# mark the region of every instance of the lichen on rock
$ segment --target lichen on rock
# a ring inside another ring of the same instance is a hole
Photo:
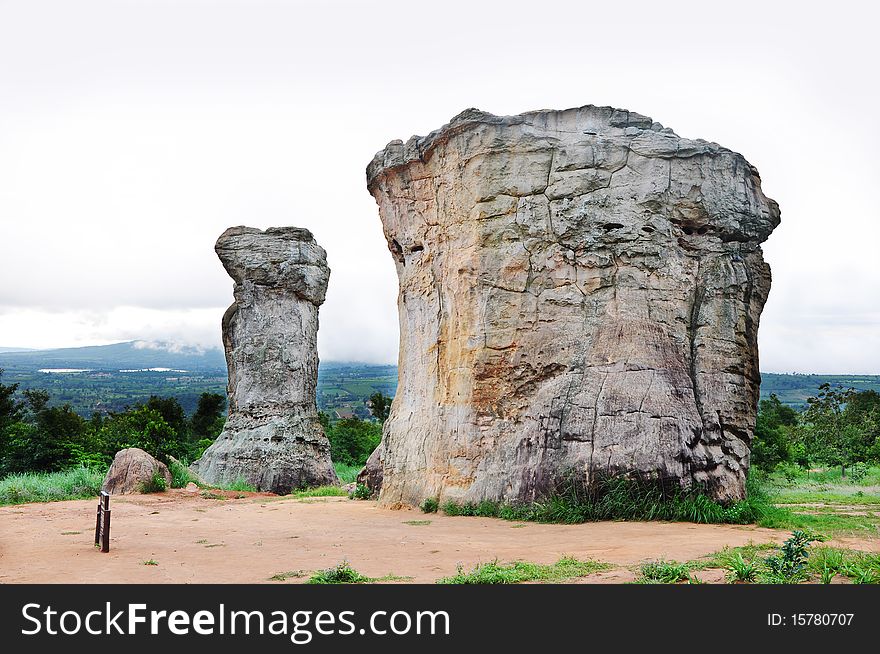
[[[233,226],[220,236],[214,249],[234,282],[234,302],[223,317],[222,330],[229,375],[228,384],[229,412],[223,432],[192,467],[197,474],[211,484],[230,483],[240,479],[260,490],[284,494],[301,487],[334,483],[338,481],[331,462],[329,443],[319,422],[315,400],[318,366],[317,346],[318,310],[325,298],[329,276],[325,253],[308,230],[292,227],[260,229]]]
[[[572,473],[589,480],[605,475],[634,474],[690,487],[698,483],[723,502],[743,498],[759,387],[757,329],[771,279],[760,246],[779,222],[779,206],[762,193],[758,172],[742,156],[711,142],[683,138],[644,115],[608,107],[585,107],[501,117],[470,109],[428,136],[389,143],[367,167],[367,184],[376,202],[399,279],[400,348],[398,389],[384,430],[380,456],[372,457],[371,477],[382,480],[381,502],[415,504],[428,499],[534,501]]]

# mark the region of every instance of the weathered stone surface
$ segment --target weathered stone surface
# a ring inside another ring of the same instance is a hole
[[[318,365],[317,349],[318,309],[324,300],[329,277],[326,254],[308,230],[291,227],[262,230],[235,226],[222,233],[214,249],[234,282],[234,302],[223,317],[223,338],[228,367],[229,415],[223,432],[191,468],[209,483],[229,483],[241,478],[259,490],[286,493],[301,487],[334,483],[338,481],[331,462],[329,444],[318,419],[315,399]]]
[[[380,444],[372,453],[366,462],[365,467],[357,474],[357,483],[362,484],[375,491],[380,491],[383,479],[383,446]]]
[[[102,489],[112,495],[141,493],[145,484],[150,482],[155,472],[159,472],[165,479],[167,488],[171,487],[172,478],[168,467],[140,448],[127,448],[117,452],[111,465],[102,483]]]
[[[398,389],[382,439],[382,502],[415,504],[427,497],[460,500],[532,500],[562,478],[576,473],[589,480],[605,474],[634,473],[688,486],[699,482],[720,500],[743,498],[759,383],[757,344],[758,321],[771,284],[760,246],[779,222],[778,205],[762,193],[758,173],[742,156],[713,143],[682,138],[644,115],[608,107],[587,106],[563,111],[540,111],[503,118],[470,109],[428,136],[392,142],[367,166],[368,188],[375,198],[399,278],[400,348]]]

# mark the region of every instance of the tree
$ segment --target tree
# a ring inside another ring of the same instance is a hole
[[[175,432],[159,412],[143,404],[119,414],[112,414],[104,420],[101,430],[101,437],[104,443],[105,451],[112,456],[118,451],[130,447],[139,447],[167,464],[169,455],[179,457],[186,456],[188,452],[186,444],[180,442]]]
[[[48,406],[49,394],[41,390],[28,390],[24,392],[28,405],[28,414],[7,432],[8,436],[4,445],[4,472],[57,471],[78,463],[98,463],[89,454],[96,449],[87,421],[76,413],[69,404],[53,407]]]
[[[324,429],[331,445],[331,459],[335,462],[353,466],[360,466],[365,464],[368,457],[378,445],[381,439],[381,424],[355,418],[339,420],[329,425],[329,429]]]
[[[24,409],[24,405],[15,399],[15,394],[19,386],[17,383],[6,385],[0,383],[0,436],[11,425],[21,420]],[[0,368],[0,378],[2,378],[3,370],[4,369]]]
[[[793,460],[793,453],[791,447],[791,432],[798,422],[798,413],[792,408],[782,403],[775,394],[771,394],[770,398],[760,401],[755,431],[751,447],[751,461],[756,467],[766,470],[772,470],[780,463]]]
[[[177,435],[179,439],[186,439],[189,424],[187,420],[185,412],[179,401],[174,397],[163,397],[151,396],[145,405],[148,408],[154,410],[160,414],[165,421]]]
[[[372,414],[381,424],[388,418],[392,401],[391,397],[386,396],[381,392],[376,392],[371,395],[369,399],[369,407]]]
[[[807,399],[808,406],[803,415],[802,435],[806,448],[817,458],[833,465],[841,465],[842,476],[846,475],[846,467],[856,462],[865,460],[873,440],[868,422],[863,413],[851,408],[859,405],[858,393],[852,388],[832,387],[826,382],[820,386],[818,395]]]
[[[222,430],[224,419],[223,415],[226,405],[226,397],[220,394],[212,393],[202,393],[199,399],[197,408],[191,419],[191,431],[196,439],[211,438],[216,438]]]

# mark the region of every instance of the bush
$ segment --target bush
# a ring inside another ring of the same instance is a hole
[[[439,501],[435,498],[427,498],[420,504],[420,509],[425,513],[437,513],[439,506]]]
[[[868,466],[862,462],[854,463],[850,468],[850,474],[849,472],[850,480],[854,483],[858,483],[864,480],[868,473]]]
[[[359,483],[353,491],[351,492],[350,497],[351,499],[368,500],[373,496],[373,493],[368,486]]]
[[[163,474],[159,470],[155,470],[149,480],[141,484],[141,492],[146,493],[164,492],[167,487],[167,483]]]
[[[780,552],[765,559],[764,563],[767,569],[762,580],[766,583],[796,583],[805,579],[809,554],[808,546],[819,539],[803,531],[795,530],[790,538],[786,540]]]

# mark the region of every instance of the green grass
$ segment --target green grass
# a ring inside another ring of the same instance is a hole
[[[149,480],[145,481],[140,486],[141,493],[153,493],[164,492],[167,488],[167,481],[159,469],[155,469]]]
[[[460,565],[455,576],[441,578],[437,580],[437,584],[512,584],[530,581],[554,582],[579,577],[583,577],[613,567],[608,564],[592,560],[583,561],[573,558],[564,557],[550,566],[523,561],[502,564],[496,561],[479,565],[469,572],[464,572]]]
[[[148,566],[158,566],[158,562],[152,559],[143,562],[143,565]]]
[[[395,575],[390,573],[381,577],[373,578],[363,575],[354,569],[347,560],[343,560],[334,567],[314,572],[306,582],[308,584],[355,584],[378,583],[397,581],[405,581],[413,579],[413,577]]]
[[[241,477],[228,484],[221,484],[211,487],[223,490],[245,492],[257,492],[257,489],[252,485],[248,483]]]
[[[328,485],[293,492],[290,496],[296,498],[323,497],[348,497],[348,492],[343,487]]]
[[[880,554],[822,546],[814,549],[807,563],[807,569],[811,575],[830,580],[835,575],[839,575],[849,578],[853,583],[866,584],[880,584]]]
[[[317,571],[310,577],[306,583],[311,584],[348,584],[369,583],[374,580],[363,575],[352,568],[348,561],[344,560],[334,567]]]
[[[689,565],[686,563],[680,563],[673,561],[667,561],[662,560],[644,563],[640,567],[640,576],[635,583],[650,584],[673,584],[683,582],[689,582],[691,578]]]
[[[749,543],[748,545],[737,547],[727,547],[717,552],[693,561],[689,561],[688,565],[691,570],[700,570],[712,568],[728,568],[733,560],[738,557],[742,558],[748,561],[754,560],[760,553],[778,550],[778,546],[774,543],[767,543],[759,544]]]
[[[172,460],[169,467],[172,478],[171,488],[185,488],[189,483],[193,483],[200,487],[204,487],[197,477],[190,472],[186,461]]]
[[[48,473],[30,473],[10,475],[0,481],[0,505],[18,504],[92,498],[97,496],[100,492],[106,470],[92,469],[80,466],[60,472]]]
[[[342,484],[352,483],[356,481],[358,473],[362,470],[364,466],[351,466],[341,463],[334,463],[334,466],[337,476]]]
[[[531,503],[502,503],[490,501],[459,503],[447,500],[440,508],[449,516],[464,516],[495,517],[509,520],[572,524],[604,520],[653,520],[743,524],[753,523],[781,511],[771,505],[755,482],[750,482],[749,499],[725,506],[698,491],[666,487],[656,482],[634,480],[621,477],[612,477],[599,482],[589,489],[574,483],[569,483],[543,500]]]
[[[408,521],[404,521],[403,524],[414,526],[423,526],[430,525],[432,521],[430,520],[412,520]]]
[[[291,578],[300,578],[305,576],[305,572],[301,570],[297,570],[295,571],[289,571],[277,573],[268,578],[269,581],[284,581]]]

